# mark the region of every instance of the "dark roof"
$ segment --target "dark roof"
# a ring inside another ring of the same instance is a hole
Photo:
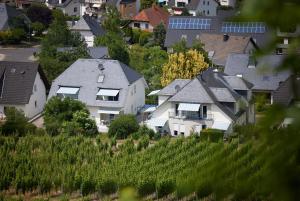
[[[142,75],[137,72],[121,62],[119,62],[122,69],[129,83],[131,84],[137,80],[143,77],[142,76]]]
[[[83,19],[85,20],[87,24],[90,28],[92,32],[95,36],[100,36],[105,34],[105,30],[101,27],[100,23],[94,18],[88,15],[83,15]]]
[[[0,61],[0,81],[1,89],[3,90],[0,96],[0,104],[27,104],[29,101],[32,94],[33,87],[38,71],[44,83],[46,88],[49,89],[49,85],[47,80],[45,76],[38,63],[28,62],[18,62]]]
[[[282,63],[284,59],[284,55],[269,55],[261,57],[256,59],[256,66],[249,67],[250,59],[250,55],[246,54],[232,54],[228,57],[225,68],[225,73],[229,75],[241,75],[245,79],[250,82],[254,84],[253,90],[272,91],[278,89],[280,83],[286,81],[290,77],[291,73],[288,71],[282,71],[278,72],[277,67]]]
[[[211,24],[210,29],[197,29],[173,29],[167,28],[167,30],[165,42],[165,47],[170,47],[181,40],[183,35],[185,35],[188,37],[186,39],[188,47],[191,47],[196,39],[204,33],[212,34],[225,34],[221,31],[222,27],[222,23],[230,20],[231,16],[232,18],[234,14],[235,13],[231,11],[229,12],[222,12],[216,16],[212,17],[206,16],[201,16],[197,17],[191,16],[170,16],[169,19],[169,23],[171,18],[198,18],[211,19]],[[266,45],[270,40],[271,35],[271,31],[267,29],[265,33],[226,33],[230,36],[236,36],[251,37],[259,47],[262,47]]]
[[[136,2],[136,0],[121,0],[120,3],[121,4],[128,4]]]

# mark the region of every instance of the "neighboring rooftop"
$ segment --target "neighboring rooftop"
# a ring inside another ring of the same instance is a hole
[[[50,87],[45,76],[38,64],[39,63],[27,62],[0,61],[0,104],[27,104],[32,94],[33,87],[37,73],[39,72],[44,83],[47,89]]]
[[[139,12],[136,16],[132,18],[133,21],[137,21],[148,22],[154,27],[161,23],[161,22],[166,26],[168,23],[169,13],[159,6],[153,5],[152,7],[145,9]]]
[[[87,15],[83,15],[77,23],[72,27],[71,26],[71,30],[76,31],[90,31],[96,36],[100,36],[105,34],[105,31],[97,20],[91,16]]]
[[[40,48],[0,48],[0,61],[15,61],[26,62],[35,61],[38,59],[35,55],[40,52]]]
[[[272,91],[277,89],[280,83],[286,81],[290,77],[291,73],[288,71],[282,71],[278,72],[276,68],[283,62],[284,56],[282,55],[269,55],[262,57],[258,58],[253,62],[250,55],[246,54],[232,54],[228,57],[225,68],[225,73],[229,75],[242,77],[248,81],[254,84],[253,90],[257,90]]]

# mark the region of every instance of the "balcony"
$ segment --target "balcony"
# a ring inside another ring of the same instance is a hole
[[[186,120],[213,120],[213,116],[212,114],[208,114],[199,116],[198,113],[181,112],[179,111],[177,115],[176,114],[175,112],[169,112],[169,118],[181,119]]]

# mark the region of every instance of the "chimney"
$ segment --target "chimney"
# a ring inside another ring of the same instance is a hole
[[[223,41],[225,42],[229,40],[229,35],[228,34],[224,34],[223,37]]]
[[[101,72],[104,70],[104,67],[102,63],[100,63],[99,62],[98,67]]]

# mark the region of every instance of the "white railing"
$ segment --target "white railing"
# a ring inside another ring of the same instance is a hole
[[[198,116],[198,113],[193,114],[187,113],[180,111],[179,110],[177,114],[175,113],[177,112],[171,112],[173,111],[169,112],[169,118],[185,119],[196,120],[213,120],[213,115],[211,114],[209,114]]]

